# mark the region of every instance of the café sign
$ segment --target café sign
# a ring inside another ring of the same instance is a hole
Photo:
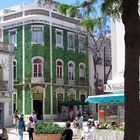
[[[104,92],[111,92],[120,91],[124,91],[124,83],[117,83],[113,84],[105,84],[104,87]]]

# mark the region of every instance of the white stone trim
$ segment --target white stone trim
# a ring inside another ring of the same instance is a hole
[[[11,29],[13,30],[9,30],[9,45],[10,43],[10,32],[16,31],[15,32],[16,38],[16,40],[15,44],[11,44],[14,45],[15,48],[17,48],[17,29]]]
[[[73,50],[75,53],[76,45],[75,37],[76,39],[75,34],[74,32],[69,32],[68,30],[67,37],[67,44],[68,42],[67,50]],[[70,48],[69,45],[69,35],[72,35],[74,38],[74,48]]]
[[[23,51],[22,58],[22,71],[23,75],[22,76],[23,80],[23,84],[25,84],[25,28],[23,24],[22,29],[22,53]],[[23,86],[22,95],[22,102],[23,104],[22,103],[23,112],[21,113],[25,114],[25,86]]]
[[[44,30],[44,26],[42,25],[31,25],[31,44],[40,44],[44,45],[44,35],[43,37]],[[33,28],[41,28],[42,30],[41,35],[42,33],[42,38],[41,42],[33,42],[32,38],[33,34]]]
[[[64,48],[63,41],[63,30],[59,29],[56,28],[55,31],[56,44],[56,48]],[[57,41],[57,32],[58,32],[62,34],[62,39],[61,37],[62,44],[58,44]]]
[[[35,56],[31,59],[32,63],[32,77],[33,79],[34,77],[33,75],[34,75],[33,66],[34,63],[32,62],[36,59],[40,59],[42,62],[41,66],[42,64],[42,77],[39,78],[44,78],[43,76],[44,74],[44,58],[39,56]],[[35,78],[37,78],[39,77],[35,77]]]

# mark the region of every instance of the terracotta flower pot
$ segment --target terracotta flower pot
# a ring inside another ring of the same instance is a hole
[[[36,140],[60,140],[62,136],[61,134],[33,134],[33,139]]]

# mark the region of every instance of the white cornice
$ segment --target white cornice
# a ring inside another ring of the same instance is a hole
[[[17,18],[5,21],[2,21],[1,23],[1,27],[4,29],[12,28],[17,27],[23,25],[34,23],[37,23],[48,24],[49,26],[50,22],[51,22],[53,26],[60,27],[60,28],[69,30],[77,32],[81,32],[85,33],[85,32],[82,28],[82,27],[76,24],[65,21],[58,19],[48,16],[42,15],[27,15],[29,16],[24,16]]]

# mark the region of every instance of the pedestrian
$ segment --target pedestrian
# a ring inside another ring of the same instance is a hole
[[[83,126],[83,116],[81,115],[81,111],[77,111],[76,118],[75,116],[75,121],[78,127],[77,132],[77,136],[79,140],[81,137],[81,133]]]
[[[75,120],[76,122],[77,120],[78,128],[81,129],[83,128],[83,116],[81,115],[81,111],[77,111],[77,114]]]
[[[6,128],[2,128],[2,133],[0,135],[0,140],[8,140],[7,128],[6,130]]]
[[[23,140],[23,136],[24,124],[23,116],[22,115],[19,119],[18,126],[19,138],[21,140]]]
[[[37,122],[37,116],[35,111],[33,111],[32,116],[34,124],[35,123]]]
[[[26,131],[26,127],[24,118],[24,114],[21,114],[21,117],[23,117],[24,126],[23,131]]]
[[[88,120],[87,123],[87,127],[84,128],[82,132],[81,139],[81,140],[85,139],[83,140],[96,140],[95,126],[94,128],[93,126],[93,122],[90,120]]]
[[[28,127],[27,130],[29,134],[29,140],[33,140],[33,135],[35,124],[34,124],[32,116],[30,116],[29,119]]]
[[[71,125],[70,121],[67,121],[66,124],[66,128],[62,134],[63,140],[72,140],[73,134],[73,130],[69,127],[71,127]]]
[[[99,111],[99,123],[102,124],[104,123],[105,119],[105,112],[102,106]]]
[[[95,126],[95,123],[93,118],[92,115],[90,115],[88,120],[91,121],[93,126]]]
[[[19,116],[18,111],[17,109],[14,114],[15,124],[16,130],[17,132],[18,126]]]

